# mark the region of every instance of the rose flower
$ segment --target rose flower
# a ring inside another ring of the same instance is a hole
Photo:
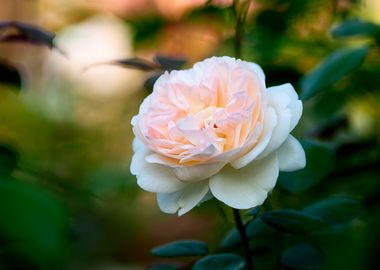
[[[298,123],[302,113],[302,104],[293,87],[289,84],[266,88],[264,72],[257,64],[243,61],[228,57],[212,57],[196,64],[190,69],[165,73],[155,83],[153,92],[142,103],[138,114],[132,118],[133,131],[136,137],[133,144],[134,152],[131,164],[131,171],[137,178],[138,185],[145,190],[157,193],[158,204],[162,212],[184,214],[203,201],[213,197],[233,208],[246,209],[262,204],[275,185],[280,171],[291,171],[303,168],[306,162],[302,146],[290,133]]]

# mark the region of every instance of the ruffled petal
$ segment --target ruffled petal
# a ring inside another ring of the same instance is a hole
[[[267,109],[265,116],[264,127],[263,132],[259,141],[248,153],[234,161],[230,163],[233,168],[238,169],[242,168],[251,162],[255,159],[266,149],[268,144],[271,140],[273,132],[276,126],[278,121],[274,109],[270,108]]]
[[[157,193],[157,200],[159,207],[163,212],[172,214],[178,211],[178,215],[180,216],[186,213],[200,203],[207,194],[209,190],[208,181],[202,181],[190,184],[183,189],[179,191],[172,193]]]
[[[277,155],[278,153],[279,165],[280,171],[293,171],[301,169],[305,167],[306,165],[306,158],[305,153],[301,145],[298,140],[296,140],[293,136],[289,135],[289,136],[285,142],[281,146],[278,150]]]
[[[243,168],[237,170],[227,165],[221,172],[210,178],[209,186],[212,193],[216,198],[231,207],[239,209],[246,209],[254,207],[263,203],[266,198],[268,193],[274,187],[278,177],[279,171],[279,163],[276,154],[272,154],[264,159],[255,161]]]

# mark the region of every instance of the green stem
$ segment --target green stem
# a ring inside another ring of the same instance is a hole
[[[232,208],[236,226],[238,230],[240,235],[243,248],[245,257],[247,270],[251,270],[255,269],[253,267],[252,259],[249,242],[246,232],[245,227],[243,223],[240,215],[240,211],[238,209]]]
[[[249,5],[248,1],[244,2],[245,3],[240,3],[240,0],[234,0],[233,6],[235,18],[236,18],[235,30],[234,47],[234,53],[236,58],[242,58],[242,46],[244,35],[245,27],[245,21],[247,14]]]

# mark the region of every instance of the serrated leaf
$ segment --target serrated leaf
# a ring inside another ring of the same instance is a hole
[[[244,268],[245,267],[245,263],[244,259],[240,256],[234,254],[224,253],[222,254],[210,255],[205,257],[201,259],[195,263],[192,269],[195,270],[239,270]]]
[[[301,97],[303,100],[307,100],[319,92],[324,91],[343,77],[352,71],[356,68],[361,65],[367,55],[369,51],[369,47],[365,46],[365,47],[356,48],[352,49],[342,49],[335,52],[326,58],[320,65],[304,78],[301,82],[301,90],[302,88]]]
[[[281,258],[282,265],[287,269],[305,270],[309,270],[320,269],[323,263],[324,258],[320,251],[312,245],[307,243],[302,243],[297,245],[296,245],[289,248],[282,253]]]
[[[61,265],[63,260],[67,245],[66,241],[68,233],[68,218],[66,212],[58,200],[51,194],[35,186],[28,184],[13,180],[9,181],[0,181],[0,234],[7,241],[7,245],[3,251],[13,254],[17,253],[17,257],[33,262],[35,269],[55,269]]]
[[[297,234],[306,234],[327,232],[330,228],[328,224],[321,220],[309,215],[293,210],[276,210],[274,211],[266,212],[259,217],[268,225],[275,229],[284,233]]]
[[[375,38],[379,38],[380,36],[380,26],[373,23],[362,21],[356,18],[356,19],[347,20],[333,29],[331,32],[332,36],[336,38],[342,37],[359,36],[371,36]]]
[[[319,218],[332,225],[337,225],[348,222],[363,214],[364,212],[363,206],[361,204],[358,200],[348,197],[333,197],[315,203],[305,208],[303,212],[309,215]]]
[[[181,68],[182,66],[186,64],[186,59],[178,57],[165,56],[161,55],[157,55],[154,57],[154,61],[160,65],[163,70],[167,70],[169,71]]]
[[[305,151],[307,163],[305,168],[301,170],[293,172],[282,172],[280,173],[278,182],[281,187],[286,190],[294,193],[304,191],[314,186],[321,181],[333,170],[334,166],[334,152],[327,146],[316,141],[308,140],[302,140],[301,143]]]
[[[208,253],[208,247],[206,243],[200,241],[194,240],[179,240],[173,242],[162,245],[163,246],[156,247],[151,250],[151,254],[155,256],[166,257],[170,257],[191,256],[202,256]]]
[[[57,48],[54,43],[55,34],[39,27],[38,26],[26,23],[14,21],[0,21],[0,42],[24,42],[38,45],[42,45],[46,46],[50,48]]]

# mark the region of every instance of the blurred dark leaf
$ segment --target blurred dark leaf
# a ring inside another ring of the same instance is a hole
[[[291,247],[283,252],[281,256],[282,265],[287,268],[291,269],[300,270],[316,270],[321,268],[324,259],[322,254],[317,248],[310,244],[306,243],[302,243]]]
[[[249,239],[253,239],[253,242],[257,243],[258,242],[256,238],[261,237],[266,239],[271,236],[277,232],[275,230],[264,223],[260,218],[257,218],[250,221],[246,224],[246,232]],[[232,248],[240,244],[241,240],[240,235],[236,228],[232,228],[225,236],[221,244],[221,248],[227,249]]]
[[[86,67],[83,71],[84,72],[91,68],[95,66],[104,65],[116,65],[127,68],[136,69],[144,71],[151,71],[159,69],[160,67],[156,64],[147,60],[139,58],[130,58],[128,59],[124,59],[112,61],[98,63],[92,64]]]
[[[5,177],[9,176],[16,167],[17,166],[18,158],[18,154],[12,149],[8,146],[4,145],[0,145],[0,177]]]
[[[32,261],[38,269],[56,269],[61,266],[66,250],[66,239],[68,231],[68,218],[62,206],[57,199],[45,191],[29,184],[13,181],[4,181],[0,183],[0,235],[9,241],[6,247],[7,252],[12,254],[20,260],[26,259]]]
[[[380,38],[380,26],[377,25],[369,22],[362,21],[356,18],[354,19],[348,20],[339,25],[333,29],[332,29],[331,33],[333,37],[337,38],[341,37],[362,36],[368,36],[373,37],[376,39]]]
[[[246,213],[246,215],[255,216],[253,217],[258,216],[256,215],[260,212],[261,206],[257,206],[255,207]]]
[[[369,51],[369,47],[365,46],[365,47],[356,48],[352,49],[342,49],[335,52],[325,59],[320,65],[304,78],[301,82],[301,86],[302,90],[301,97],[305,101],[319,92],[325,90],[336,82],[359,66],[363,62]]]
[[[155,256],[166,257],[170,257],[191,256],[201,256],[207,254],[208,250],[208,247],[206,243],[200,241],[192,240],[179,240],[173,242],[162,245],[163,246],[156,247],[151,250],[151,254]]]
[[[246,226],[246,231],[248,238],[253,239],[259,237],[267,238],[267,237],[271,236],[276,233],[276,230],[264,223],[262,219],[258,218],[255,218],[255,219],[249,222]]]
[[[245,264],[245,263],[244,259],[240,256],[232,254],[225,253],[223,254],[210,255],[203,258],[196,262],[193,267],[193,270],[239,270],[244,268]]]
[[[186,59],[177,57],[165,56],[161,55],[157,55],[154,57],[154,61],[159,64],[162,68],[163,70],[167,70],[169,71],[181,68],[182,66],[186,64]]]
[[[177,264],[161,263],[163,264],[155,265],[148,267],[148,270],[176,270],[181,269],[183,268],[179,265]]]
[[[50,48],[56,48],[54,42],[55,34],[45,30],[37,26],[21,22],[11,21],[0,21],[0,42],[24,42],[38,45],[42,45],[46,46]]]
[[[144,82],[144,88],[149,90],[153,90],[154,85],[157,80],[162,74],[160,73],[161,74],[157,74],[150,77]]]
[[[358,200],[348,197],[336,197],[334,198],[329,198],[315,203],[305,208],[303,212],[309,215],[319,218],[324,221],[332,225],[336,225],[348,222],[362,215],[364,212],[363,206],[361,204]]]
[[[0,84],[8,84],[13,85],[19,88],[21,87],[21,77],[19,71],[13,66],[5,61],[1,61],[0,59]]]
[[[286,190],[293,193],[300,192],[312,187],[318,183],[322,180],[333,170],[334,166],[334,154],[332,150],[328,147],[323,144],[313,141],[309,140],[305,141],[300,141],[305,151],[307,163],[305,168],[301,170],[294,172],[281,172],[279,178],[279,185]]]
[[[268,225],[274,228],[279,231],[286,233],[295,234],[306,234],[327,232],[330,228],[328,224],[321,220],[294,210],[276,210],[274,211],[266,212],[259,217]]]
[[[222,241],[221,246],[223,248],[228,249],[226,248],[231,248],[240,244],[241,242],[241,238],[239,233],[237,229],[235,228],[233,228],[226,234]]]

